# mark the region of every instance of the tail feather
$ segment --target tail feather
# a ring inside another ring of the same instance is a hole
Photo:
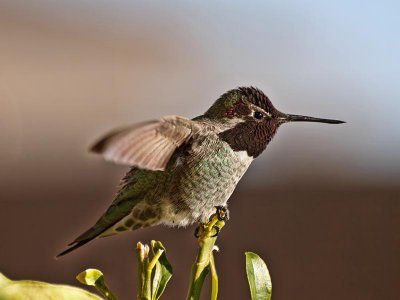
[[[68,244],[70,245],[67,245],[72,247],[68,248],[57,255],[56,254],[56,258],[60,258],[60,257],[65,255],[88,243],[89,242],[95,238],[91,238],[93,239],[88,239],[75,242]]]
[[[96,238],[106,231],[118,222],[121,218],[114,220],[114,222],[110,223],[111,222],[105,223],[104,216],[99,219],[95,225],[86,231],[78,237],[72,242],[67,245],[71,248],[69,248],[65,250],[56,256],[56,258],[63,256],[84,245]]]
[[[92,227],[82,234],[72,242],[68,244],[68,248],[56,256],[56,258],[58,258],[65,255],[86,244],[99,236],[110,227],[114,225],[112,223],[111,225],[106,227],[100,228],[96,225],[102,220],[100,219],[95,226]]]
[[[106,232],[116,224],[128,214],[131,208],[129,207],[122,211],[120,206],[112,205],[101,218],[97,221],[95,225],[83,233],[75,239],[72,243],[68,244],[70,247],[59,254],[55,257],[57,258],[69,253],[74,250],[86,244],[94,239],[98,237],[109,236],[103,234]]]
[[[109,230],[131,212],[134,207],[143,199],[143,188],[142,184],[138,189],[135,189],[136,175],[137,169],[133,168],[131,170],[126,176],[123,181],[123,185],[110,207],[107,210],[98,220],[95,225],[86,231],[69,244],[70,247],[56,256],[57,258],[63,256],[84,245],[98,237],[105,237],[114,233],[108,234],[107,231]],[[151,187],[152,182],[148,182],[149,188]]]

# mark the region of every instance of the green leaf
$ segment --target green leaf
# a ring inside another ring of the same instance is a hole
[[[95,269],[88,269],[80,273],[76,276],[76,279],[83,284],[91,286],[95,286],[96,285],[96,281],[103,277],[103,273],[99,270]]]
[[[10,284],[12,281],[5,276],[1,273],[0,274],[0,289]]]
[[[90,286],[94,286],[106,299],[111,300],[115,300],[116,298],[113,294],[108,288],[105,282],[103,274],[100,270],[94,269],[88,269],[76,275],[76,279],[83,284]]]
[[[9,279],[0,273],[0,300],[21,300],[25,299],[38,300],[44,299],[53,300],[67,300],[71,299],[88,300],[101,300],[102,298],[85,290],[79,288],[66,285],[53,284],[37,281],[26,280],[14,281]]]
[[[251,300],[270,300],[272,295],[272,284],[270,275],[267,267],[264,261],[256,254],[252,252],[245,252],[246,260],[246,268],[247,276],[250,288],[251,296]]]
[[[167,284],[172,276],[172,267],[168,260],[166,256],[166,250],[162,243],[158,241],[152,240],[151,244],[154,256],[162,251],[160,256],[156,263],[155,271],[152,280],[152,300],[158,300],[161,296],[165,289]]]

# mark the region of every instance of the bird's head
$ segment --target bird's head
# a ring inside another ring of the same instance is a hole
[[[344,123],[343,121],[310,117],[283,113],[276,109],[266,95],[259,89],[252,87],[242,87],[228,91],[222,95],[209,109],[203,116],[209,119],[224,124],[227,129],[220,133],[220,137],[228,143],[236,151],[246,150],[249,156],[256,157],[263,152],[267,145],[272,139],[280,125],[285,123],[301,121],[306,122],[316,122],[334,124]]]

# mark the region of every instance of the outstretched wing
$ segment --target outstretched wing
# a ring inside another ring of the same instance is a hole
[[[164,170],[168,162],[175,150],[191,137],[193,126],[193,121],[184,117],[176,116],[168,116],[157,120],[143,123],[114,131],[110,133],[101,139],[92,146],[91,151],[102,155],[106,160],[121,164],[133,166],[149,170]]]

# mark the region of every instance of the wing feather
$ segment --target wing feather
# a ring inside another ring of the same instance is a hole
[[[121,164],[139,167],[139,168],[153,170],[164,170],[174,151],[189,139],[194,128],[194,121],[178,116],[168,116],[160,119],[116,130],[110,133],[95,143],[90,151],[101,154],[106,160]]]

